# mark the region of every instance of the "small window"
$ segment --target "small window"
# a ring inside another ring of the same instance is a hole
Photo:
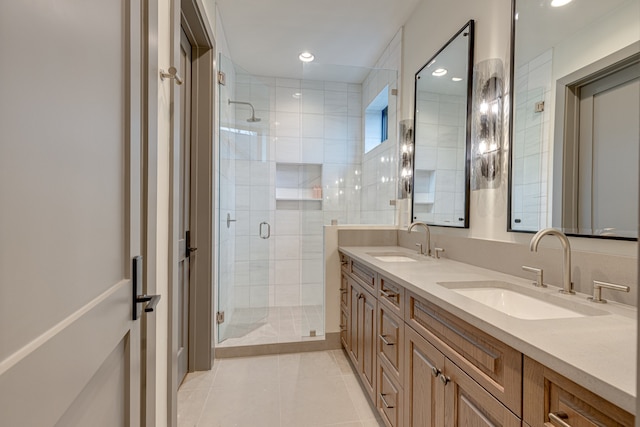
[[[388,138],[388,106],[381,111],[381,136],[380,141],[381,143],[387,140]]]
[[[371,102],[368,106],[365,111],[365,154],[388,139],[388,115],[389,93],[388,86],[385,86]]]

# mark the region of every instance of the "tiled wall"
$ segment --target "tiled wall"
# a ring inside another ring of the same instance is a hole
[[[553,119],[551,115],[552,89],[552,66],[553,50],[552,48],[515,70],[514,129],[513,161],[512,220],[511,226],[515,230],[538,230],[547,227],[550,222],[547,212],[550,212],[548,183],[550,158],[552,146],[551,124]],[[535,104],[544,101],[546,107],[543,112],[535,113]]]
[[[361,206],[360,219],[360,224],[395,224],[396,208],[389,203],[397,198],[398,155],[398,111],[400,104],[397,94],[392,94],[401,86],[398,77],[401,73],[402,53],[402,29],[400,29],[384,51],[373,69],[367,76],[362,85],[362,108],[363,112],[385,86],[388,86],[389,94],[388,123],[388,140],[370,151],[364,154],[362,161],[362,174],[359,181],[361,194],[360,199]]]

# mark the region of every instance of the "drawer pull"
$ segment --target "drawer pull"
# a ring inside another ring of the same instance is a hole
[[[440,375],[440,378],[442,382],[445,386],[450,382],[450,378],[444,375]]]
[[[432,375],[436,378],[441,375],[441,371],[436,367],[435,366],[431,368]]]
[[[549,420],[561,427],[571,427],[571,425],[570,425],[563,420],[565,420],[569,418],[567,414],[559,411],[560,412],[552,412],[548,414]]]
[[[358,299],[362,299],[365,298],[364,294],[360,293],[358,295]]]
[[[348,292],[348,290],[346,289],[341,288],[340,291],[343,295],[344,294]]]
[[[389,404],[385,398],[386,395],[382,393],[379,393],[379,396],[382,402],[387,409],[392,409],[395,407],[390,405]]]
[[[379,335],[380,340],[386,345],[391,346],[396,344],[392,342],[390,342],[386,339],[385,335]]]
[[[387,290],[380,290],[380,294],[385,297],[391,299],[395,299],[397,295],[396,293],[385,291]]]
[[[345,332],[343,331],[347,331],[347,326],[342,324],[340,326],[339,324],[340,330],[340,331]]]

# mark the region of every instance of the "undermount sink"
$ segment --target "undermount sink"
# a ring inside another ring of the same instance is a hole
[[[399,263],[414,262],[418,262],[417,255],[412,255],[400,252],[373,252],[367,254],[380,261],[387,262]]]
[[[459,294],[512,317],[528,320],[575,318],[606,314],[605,312],[580,304],[571,302],[549,293],[539,292],[534,289],[527,289],[509,282],[493,281],[475,281],[473,282],[445,282],[439,284]]]

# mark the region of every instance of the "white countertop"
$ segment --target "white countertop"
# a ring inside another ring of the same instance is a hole
[[[486,269],[446,259],[427,259],[417,262],[382,262],[368,254],[385,252],[415,254],[415,251],[393,246],[355,247],[339,247],[341,252],[380,272],[385,276],[500,340],[533,359],[545,365],[633,414],[636,412],[636,368],[637,308],[612,302],[605,304],[595,304],[587,301],[585,294],[561,295],[558,287],[537,288],[531,285],[532,281]],[[562,319],[526,320],[515,318],[472,300],[438,284],[444,282],[478,281],[481,280],[496,280],[508,282],[542,293],[549,293],[551,298],[559,298],[569,302],[605,312],[601,315]]]

